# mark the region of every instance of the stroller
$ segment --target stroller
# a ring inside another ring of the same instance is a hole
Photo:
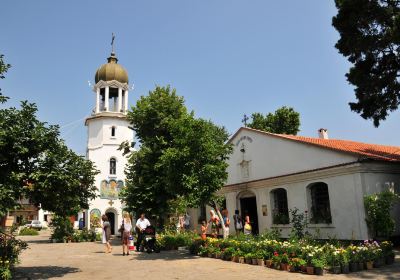
[[[154,227],[152,226],[148,226],[144,231],[144,236],[142,244],[140,244],[139,250],[142,252],[147,251],[147,253],[151,253],[153,252],[160,253],[160,249],[156,241],[156,232]]]

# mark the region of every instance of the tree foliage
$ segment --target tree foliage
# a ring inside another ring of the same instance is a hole
[[[129,157],[129,162],[126,170],[127,180],[127,186],[122,193],[123,199],[130,210],[136,213],[143,211],[157,217],[161,217],[166,214],[169,208],[168,202],[184,199],[188,206],[197,206],[205,202],[209,202],[213,194],[222,187],[227,177],[226,169],[227,165],[225,160],[231,151],[231,146],[225,143],[229,136],[224,128],[214,125],[211,121],[195,118],[193,113],[189,113],[184,104],[184,99],[176,94],[175,88],[157,86],[148,96],[143,96],[127,115],[141,144],[140,150],[132,152]]]
[[[355,87],[356,102],[349,103],[351,110],[360,114],[365,119],[372,119],[376,127],[387,117],[388,113],[397,109],[399,104],[400,92],[399,74],[400,68],[399,52],[400,48],[400,1],[396,0],[335,0],[338,13],[333,19],[332,23],[341,36],[335,46],[353,65],[346,75],[348,82]]]
[[[283,106],[275,111],[274,113],[269,113],[265,116],[261,113],[253,113],[251,117],[252,117],[252,122],[248,126],[252,128],[262,130],[268,132],[280,134],[288,134],[295,135],[299,132],[300,122],[300,114],[290,107]]]

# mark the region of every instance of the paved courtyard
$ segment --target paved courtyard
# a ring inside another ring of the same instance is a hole
[[[172,279],[214,279],[222,280],[227,279],[231,280],[270,279],[321,279],[323,277],[286,272],[260,267],[206,258],[202,258],[179,252],[162,252],[158,254],[136,253],[130,256],[122,256],[118,240],[114,240],[113,253],[108,255],[103,252],[103,245],[99,243],[80,243],[54,244],[48,242],[48,232],[42,232],[40,236],[30,237],[23,237],[29,244],[30,249],[24,251],[21,257],[21,262],[16,271],[16,279],[135,279],[157,280]],[[396,264],[379,269],[346,275],[336,275],[326,274],[323,279],[332,279],[338,280],[347,279],[400,279],[400,259],[396,258]]]

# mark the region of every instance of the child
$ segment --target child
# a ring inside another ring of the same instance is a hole
[[[206,224],[206,221],[202,221],[201,230],[201,236],[202,240],[206,240],[206,235],[208,224]]]

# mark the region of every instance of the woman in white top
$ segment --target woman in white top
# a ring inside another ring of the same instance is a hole
[[[122,238],[123,256],[128,255],[129,255],[129,251],[128,247],[129,243],[129,237],[131,236],[132,224],[131,219],[129,215],[129,213],[124,213],[123,217],[122,230],[121,235],[122,233]]]

